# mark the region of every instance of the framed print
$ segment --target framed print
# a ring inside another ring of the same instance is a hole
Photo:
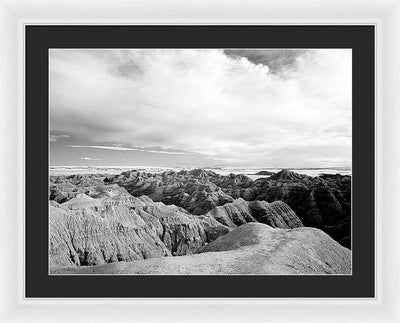
[[[26,245],[26,294],[31,297],[242,297],[374,297],[374,176],[360,176],[374,173],[374,26],[211,26],[26,26],[26,172],[27,180]],[[46,173],[49,179],[44,192],[36,185]],[[49,145],[33,145],[44,138]],[[119,284],[138,288],[121,290]],[[110,285],[100,283],[107,280],[117,282]],[[33,217],[31,211],[45,216]]]
[[[399,63],[400,8],[396,1],[375,2],[367,1],[252,1],[250,6],[239,1],[188,3],[178,0],[166,2],[54,1],[0,1],[0,67],[1,215],[0,318],[4,322],[139,321],[192,322],[304,321],[315,322],[399,322],[399,255],[395,248],[399,243],[398,169],[399,157]],[[197,212],[168,192],[179,191],[209,201],[200,206],[213,209]],[[312,195],[316,209],[330,221],[312,225],[304,215]],[[348,60],[342,58],[351,51],[351,105],[348,92]],[[310,193],[306,199],[293,200],[293,187]],[[321,143],[315,161],[307,148],[310,142]],[[343,212],[337,225],[333,225],[334,213],[345,205],[350,212]],[[319,166],[311,163],[332,160],[333,155],[344,163]],[[136,196],[139,180],[150,188],[144,195]],[[207,222],[222,229],[213,236],[206,232]],[[181,162],[194,156],[216,164]],[[323,178],[313,191],[303,182]],[[306,165],[282,162],[285,157],[306,161]],[[248,163],[229,165],[226,159],[247,159]],[[346,179],[351,183],[350,203],[344,192]],[[204,191],[187,192],[189,182],[197,189],[204,182]],[[259,203],[266,216],[252,214]],[[186,181],[173,182],[170,175],[179,174]],[[120,207],[124,191],[127,201],[134,205]],[[124,155],[140,159],[123,164]],[[133,239],[141,233],[149,236],[142,242]],[[237,206],[242,217],[229,217]],[[265,258],[280,255],[264,267]],[[229,195],[227,203],[213,197]],[[136,252],[127,240],[138,241]],[[170,212],[163,223],[162,209]],[[159,190],[147,184],[151,177]],[[154,193],[163,192],[162,198],[156,200]],[[164,244],[166,256],[158,256]],[[103,212],[106,197],[111,201]],[[122,160],[105,164],[113,158]]]

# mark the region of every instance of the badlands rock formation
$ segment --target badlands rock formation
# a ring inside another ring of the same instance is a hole
[[[177,266],[176,272],[213,272],[237,273],[249,268],[240,266],[236,261],[252,262],[256,264],[252,272],[275,273],[333,273],[349,271],[348,260],[349,250],[338,245],[331,237],[344,246],[350,247],[351,235],[351,176],[325,175],[311,177],[284,170],[269,177],[253,180],[244,175],[231,174],[224,176],[207,170],[197,169],[192,171],[168,172],[154,174],[133,170],[114,176],[98,174],[91,175],[51,176],[49,189],[50,209],[50,263],[52,272],[71,271],[75,267],[93,266],[107,272],[111,270],[133,272],[131,273],[152,271],[168,274],[167,268]],[[254,242],[243,254],[243,243]],[[329,236],[317,229],[303,228],[303,226],[319,228],[329,234]],[[306,262],[312,263],[307,270]],[[215,269],[206,269],[207,265]],[[333,261],[338,261],[336,268]]]
[[[124,172],[116,176],[106,177],[105,183],[117,184],[125,189],[133,196],[138,196],[145,195],[156,201],[160,201],[166,204],[172,204],[183,207],[192,214],[204,214],[217,206],[232,202],[234,198],[222,191],[223,190],[208,179],[216,174],[210,171],[198,170],[193,170],[189,172],[187,171],[176,172],[170,171],[159,174],[152,174],[138,171]]]
[[[260,171],[254,174],[248,174],[251,175],[256,175],[269,176],[275,174],[274,172],[266,171]]]
[[[263,201],[257,202],[247,202],[242,199],[215,209],[204,215],[192,215],[182,208],[153,201],[144,195],[138,198],[131,196],[127,193],[121,193],[117,190],[109,192],[98,198],[93,198],[85,194],[81,193],[63,204],[58,203],[54,200],[50,202],[50,258],[52,267],[74,265],[80,266],[100,264],[121,261],[130,261],[148,258],[191,254],[204,245],[227,233],[238,225],[259,220],[274,227],[289,228],[301,226],[301,222],[290,208],[282,202],[267,203]]]
[[[305,226],[319,228],[326,232],[333,238],[346,247],[350,248],[351,242],[351,177],[338,174],[334,175],[325,175],[313,177],[297,174],[290,171],[284,170],[266,179],[258,179],[255,183],[255,188],[257,192],[256,200],[264,200],[270,202],[279,200],[284,202],[290,206],[301,220]]]
[[[56,176],[50,176],[50,188],[49,190],[50,194],[49,198],[59,203],[63,203],[71,199],[79,194],[83,193],[91,197],[95,198],[112,194],[127,193],[125,189],[117,185],[105,185],[104,181],[105,175],[99,174],[77,174],[79,175],[62,176],[64,175]]]
[[[222,224],[231,228],[250,222],[259,222],[270,225],[271,227],[284,228],[294,228],[303,226],[302,222],[288,205],[283,202],[279,201],[268,203],[265,201],[254,201],[248,202],[240,198],[233,202],[215,208],[206,214],[214,218]]]
[[[169,257],[155,258],[130,262],[121,262],[91,267],[66,267],[54,269],[52,273],[59,274],[71,273],[76,274],[134,274],[177,275],[181,274],[200,275],[209,274],[218,275],[241,274],[245,275],[258,274],[288,275],[295,274],[351,274],[351,259],[350,250],[343,247],[320,230],[312,228],[280,229],[275,229],[267,225],[258,223],[248,223],[237,228],[200,249],[198,254],[175,257]]]
[[[211,171],[198,169],[190,171],[173,172],[171,171],[160,174],[152,174],[135,171],[125,172],[120,175],[107,177],[104,182],[121,186],[134,196],[147,195],[155,201],[161,201],[166,204],[173,204],[184,208],[192,214],[204,214],[217,207],[231,202],[235,199],[242,198],[247,201],[264,200],[268,202],[283,201],[293,210],[305,226],[320,228],[329,234],[343,245],[350,248],[351,240],[351,176],[335,175],[323,175],[315,177],[298,174],[289,170],[285,169],[267,178],[261,178],[254,181],[246,176],[232,174],[225,176],[217,174]]]
[[[230,229],[207,215],[199,217],[188,214],[185,210],[175,206],[167,206],[161,203],[154,202],[149,198],[144,196],[137,198],[122,193],[117,195],[95,199],[81,193],[62,205],[52,200],[50,207],[50,263],[52,267],[74,265],[80,266],[89,265],[95,265],[119,261],[130,261],[155,257],[191,254],[206,243],[211,242],[219,236],[227,233]]]

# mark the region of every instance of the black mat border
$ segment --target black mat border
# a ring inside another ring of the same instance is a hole
[[[26,204],[25,235],[26,261],[25,297],[197,297],[325,297],[341,298],[346,297],[374,297],[375,289],[374,153],[375,55],[375,26],[330,26],[324,25],[298,26],[129,26],[29,25],[25,27],[26,115]],[[353,48],[353,276],[48,276],[48,234],[48,48],[260,48]]]

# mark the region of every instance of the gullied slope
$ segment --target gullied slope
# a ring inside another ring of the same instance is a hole
[[[350,248],[351,242],[351,177],[338,174],[334,175],[322,175],[318,177],[312,177],[301,175],[288,171],[283,171],[265,179],[258,179],[255,183],[255,188],[257,192],[256,200],[264,200],[269,202],[278,201],[282,201],[289,205],[300,219],[305,226],[320,228],[326,232],[332,237],[346,247]],[[281,180],[275,180],[272,178],[276,175]]]
[[[259,223],[246,223],[202,248],[199,254],[175,257],[154,258],[127,263],[123,262],[92,267],[76,267],[60,268],[54,271],[55,274],[142,274],[168,275],[173,274],[192,274],[196,275],[209,274],[223,275],[232,274],[281,274],[285,275],[298,274],[351,274],[351,261],[350,250],[343,247],[320,230],[312,228],[280,229],[275,229],[267,225]]]
[[[96,265],[120,261],[129,261],[157,257],[190,254],[205,244],[228,232],[229,228],[219,223],[211,217],[207,216],[198,217],[188,214],[185,210],[175,206],[167,206],[161,203],[156,203],[147,197],[136,198],[123,193],[117,195],[107,196],[95,199],[84,194],[79,194],[67,202],[60,204],[54,201],[50,201],[50,263],[51,267],[75,265]]]
[[[280,201],[269,203],[265,201],[254,201],[248,202],[241,198],[240,198],[232,202],[215,208],[206,214],[211,216],[222,224],[232,228],[250,222],[259,222],[270,225],[271,227],[286,228],[293,228],[303,226],[302,222],[288,205]]]
[[[287,229],[292,228],[301,227],[304,225],[299,218],[291,208],[285,203],[281,201],[275,201],[271,203],[264,201],[259,201],[251,201],[249,204],[253,217],[259,222],[270,225],[272,227]]]

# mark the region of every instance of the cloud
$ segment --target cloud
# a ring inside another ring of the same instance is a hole
[[[255,50],[237,49],[235,50],[223,50],[227,55],[233,57],[244,57],[255,64],[260,64],[268,66],[269,70],[271,73],[284,75],[289,72],[296,69],[297,65],[297,59],[305,55],[311,54],[306,50],[284,50],[280,49],[276,50]]]
[[[175,155],[186,155],[191,153],[181,152],[164,151],[160,150],[149,150],[136,148],[132,148],[119,146],[106,146],[86,145],[67,145],[67,147],[78,148],[85,148],[104,149],[108,150],[125,151],[138,151],[150,153],[166,154]]]
[[[67,133],[83,142],[90,142],[92,146],[114,147],[118,145],[123,149],[169,154],[181,154],[189,152],[236,164],[268,166],[292,166],[301,162],[305,167],[308,159],[315,166],[319,157],[323,161],[331,158],[331,150],[337,154],[336,159],[345,160],[348,165],[351,160],[351,50],[343,49],[328,50],[276,51],[254,51],[226,52],[222,50],[52,50],[50,56],[50,108],[51,130],[57,133]]]

